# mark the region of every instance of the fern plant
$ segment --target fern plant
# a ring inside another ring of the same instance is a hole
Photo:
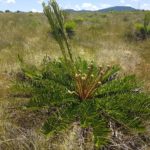
[[[43,4],[45,13],[48,19],[55,38],[59,45],[63,55],[63,57],[58,60],[52,60],[46,57],[44,59],[40,68],[27,66],[20,57],[22,69],[21,73],[24,78],[17,78],[15,87],[17,91],[23,92],[23,94],[31,94],[31,98],[29,102],[26,106],[27,107],[39,109],[43,108],[48,109],[50,115],[48,119],[43,125],[42,130],[45,135],[54,136],[66,130],[75,122],[77,122],[83,130],[92,129],[95,148],[96,150],[108,143],[110,139],[110,134],[112,131],[112,125],[118,129],[129,135],[141,133],[145,131],[145,120],[150,119],[150,99],[149,95],[141,91],[139,84],[133,75],[129,76],[119,77],[118,73],[121,67],[116,66],[98,66],[93,62],[88,62],[80,58],[73,58],[71,49],[70,49],[67,36],[64,27],[64,23],[62,14],[55,0],[51,0],[47,6]],[[70,70],[68,67],[68,62],[73,66]],[[23,90],[21,89],[30,89],[28,90]]]
[[[27,65],[23,65],[22,69],[22,73],[25,78],[18,78],[16,86],[17,93],[21,89],[27,89],[19,92],[29,96],[32,92],[31,98],[29,102],[26,106],[27,108],[40,109],[44,108],[48,109],[50,115],[48,120],[44,124],[42,130],[45,134],[50,136],[54,136],[62,132],[70,127],[74,122],[78,122],[81,127],[84,130],[92,128],[94,137],[95,147],[98,148],[104,145],[109,141],[111,130],[111,126],[112,124],[127,134],[136,134],[141,133],[145,131],[145,120],[150,119],[150,98],[147,94],[140,91],[140,87],[135,78],[135,76],[127,76],[120,78],[116,75],[119,70],[118,66],[110,67],[109,72],[107,71],[103,74],[101,78],[97,76],[99,71],[99,67],[96,64],[92,63],[93,71],[88,72],[91,68],[91,64],[84,60],[80,59],[75,60],[75,65],[79,70],[80,74],[77,78],[72,78],[72,74],[70,72],[67,68],[64,59],[60,59],[58,62],[58,60],[50,61],[52,60],[47,60],[42,64],[40,69],[33,67],[28,67]],[[108,70],[108,68],[102,67],[103,69]]]

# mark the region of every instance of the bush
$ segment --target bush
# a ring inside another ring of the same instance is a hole
[[[131,41],[132,39],[137,40],[144,40],[150,37],[150,31],[149,33],[150,24],[149,26],[150,20],[150,14],[148,13],[146,13],[144,18],[143,23],[137,23],[131,28],[130,29],[125,35],[127,36],[125,37],[128,37]]]
[[[22,13],[22,11],[18,10],[17,9],[16,13]]]
[[[128,16],[124,16],[123,19],[124,22],[128,22],[129,20]]]
[[[105,14],[101,14],[102,19],[103,18],[107,18],[107,15]]]
[[[76,23],[73,21],[69,21],[65,23],[65,28],[69,38],[72,38],[75,33]]]
[[[8,10],[5,10],[5,13],[10,13],[12,11]]]
[[[73,21],[77,24],[80,25],[83,23],[84,19],[81,17],[77,18]]]
[[[142,40],[146,39],[147,35],[147,30],[146,32],[145,28],[143,24],[135,24],[135,29],[134,33],[135,31],[134,35],[135,33],[135,38],[138,40]]]

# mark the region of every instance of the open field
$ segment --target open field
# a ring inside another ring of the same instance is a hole
[[[77,26],[75,30],[75,36],[72,40],[72,44],[73,48],[75,54],[80,56],[82,55],[89,59],[93,59],[99,62],[118,63],[127,70],[131,68],[132,73],[139,68],[139,73],[141,70],[142,74],[142,77],[149,80],[146,72],[145,73],[142,72],[148,70],[150,59],[149,60],[150,50],[150,41],[149,39],[142,41],[132,41],[124,36],[128,32],[132,32],[131,28],[134,24],[138,22],[142,22],[144,17],[144,13],[140,12],[131,13],[127,13],[110,13],[106,14],[96,13],[80,13],[82,14],[75,13],[67,15],[67,19],[71,19],[77,21]],[[44,55],[48,55],[53,58],[59,56],[58,52],[59,52],[57,44],[50,35],[49,26],[45,16],[41,14],[34,14],[28,13],[24,14],[0,13],[0,56],[1,72],[10,71],[16,70],[18,65],[17,58],[18,54],[22,56],[29,61],[33,63],[39,64]]]
[[[18,149],[23,150],[25,149],[42,150],[52,149],[57,150],[66,150],[71,144],[72,146],[69,150],[75,149],[73,150],[81,149],[82,145],[78,149],[80,141],[75,138],[81,136],[76,133],[77,128],[73,130],[75,134],[69,133],[62,138],[58,139],[57,144],[47,139],[40,133],[39,128],[41,125],[41,120],[46,119],[45,112],[34,112],[20,111],[19,107],[29,99],[25,98],[17,98],[11,97],[10,91],[12,83],[12,78],[15,72],[19,71],[19,66],[18,55],[22,56],[24,60],[31,64],[36,64],[38,67],[46,54],[52,58],[58,58],[60,55],[58,46],[51,35],[47,19],[43,14],[33,13],[0,13],[0,150],[14,150]],[[132,28],[135,23],[139,23],[143,21],[144,16],[144,12],[109,13],[89,12],[91,13],[71,13],[66,15],[66,20],[73,20],[76,22],[75,35],[71,40],[74,55],[81,56],[86,59],[94,61],[99,64],[119,64],[122,69],[122,73],[127,74],[135,74],[140,81],[143,81],[144,85],[144,90],[150,91],[150,38],[142,41],[137,41],[130,39],[126,36],[127,33],[132,32]],[[35,118],[34,122],[31,118]],[[75,141],[74,144],[70,142]]]

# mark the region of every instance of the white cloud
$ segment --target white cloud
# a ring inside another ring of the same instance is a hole
[[[132,5],[131,4],[127,4],[124,6],[132,7]]]
[[[91,3],[83,3],[82,5],[82,9],[89,10],[98,10],[98,7],[95,5]]]
[[[107,8],[112,6],[108,4],[103,3],[105,4],[101,4],[99,9],[102,9]]]
[[[77,5],[79,4],[75,5],[74,9],[77,10],[98,10],[98,7],[95,5],[91,3],[82,3],[81,5]]]
[[[142,9],[146,10],[150,10],[150,4],[145,3],[140,6],[141,8]]]
[[[38,3],[41,4],[45,1],[43,0],[37,0]]]
[[[16,0],[0,0],[0,2],[10,4],[15,4],[16,2]]]
[[[120,3],[124,4],[125,2],[125,0],[120,0]]]
[[[79,10],[93,10],[91,11],[96,10],[97,10],[109,7],[112,5],[106,4],[104,3],[98,6],[97,4],[97,6],[91,3],[84,3],[80,5],[78,5],[78,4],[74,6],[74,8],[72,9]]]
[[[138,2],[140,0],[130,0],[133,2]]]
[[[9,3],[14,3],[12,4],[16,3],[16,0],[6,0],[6,3],[11,4]]]
[[[120,0],[120,3],[124,4],[124,2],[125,4],[127,0]],[[132,2],[139,2],[139,0],[129,0]]]
[[[37,13],[40,13],[43,11],[38,10],[34,8],[31,10],[33,13],[39,12]]]
[[[79,5],[75,5],[74,9],[77,10],[81,10],[81,7]]]

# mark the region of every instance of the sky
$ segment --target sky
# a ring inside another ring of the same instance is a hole
[[[129,6],[140,9],[150,10],[150,0],[72,0],[74,1],[68,0],[57,0],[57,1],[61,7],[61,8],[66,9],[84,10],[96,10],[105,8],[113,6]],[[42,12],[42,3],[43,1],[47,2],[49,0],[0,0],[0,10],[4,11],[5,10],[18,11],[16,10],[25,11]]]

